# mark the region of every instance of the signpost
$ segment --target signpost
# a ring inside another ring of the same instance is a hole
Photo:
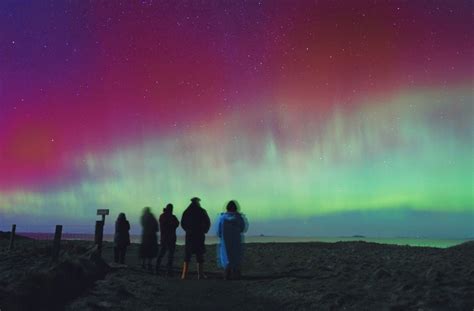
[[[57,260],[57,259],[59,255],[60,248],[60,244],[62,232],[62,225],[56,225],[55,233],[54,237],[53,246],[53,250],[52,254],[53,260]]]
[[[102,217],[102,221],[105,222],[105,216],[108,215],[109,215],[109,209],[98,209],[97,211],[97,215],[103,216]]]
[[[100,220],[96,221],[95,232],[95,241],[99,255],[101,256],[102,248],[103,235],[103,231],[105,223],[105,216],[110,214],[109,213],[109,209],[98,209],[97,211],[97,215],[102,216],[102,220]]]
[[[13,224],[12,227],[10,235],[9,251],[10,249],[11,251],[14,247],[14,242],[16,230],[16,224]]]

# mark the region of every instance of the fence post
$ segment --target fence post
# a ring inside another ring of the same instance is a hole
[[[54,237],[53,246],[53,250],[52,254],[53,260],[56,260],[58,258],[60,249],[60,244],[62,232],[62,225],[56,225],[55,233]]]
[[[97,248],[99,256],[101,256],[102,252],[103,231],[104,226],[104,222],[102,221],[96,221],[95,232],[95,243],[97,246]]]
[[[14,247],[14,242],[16,231],[16,224],[13,224],[11,230],[10,237],[9,250],[12,250]]]

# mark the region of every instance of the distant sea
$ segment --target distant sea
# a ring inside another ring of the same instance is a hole
[[[444,248],[460,244],[470,240],[468,239],[445,239],[423,238],[400,237],[398,238],[379,238],[358,236],[350,237],[295,237],[273,236],[245,236],[245,243],[290,243],[313,242],[326,242],[331,243],[343,241],[361,241],[385,244],[406,245],[412,246]],[[72,233],[63,233],[62,239],[67,240],[85,240],[94,241],[94,234]],[[17,234],[41,240],[48,240],[53,239],[54,234],[46,233],[35,233],[27,232]],[[218,244],[218,237],[209,234],[206,238],[206,244]],[[132,235],[131,237],[132,243],[140,243],[140,235]],[[113,234],[104,234],[104,241],[113,241]],[[178,236],[177,244],[182,245],[184,244],[184,236]]]

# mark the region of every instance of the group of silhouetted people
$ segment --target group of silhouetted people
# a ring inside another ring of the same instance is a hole
[[[176,245],[176,230],[180,224],[177,218],[173,213],[173,205],[168,203],[158,221],[149,207],[145,207],[141,216],[142,234],[139,252],[143,268],[153,272],[152,260],[156,258],[155,272],[161,274],[161,262],[164,256],[168,255],[165,276],[171,276]],[[238,203],[233,200],[226,205],[226,212],[221,213],[217,225],[217,234],[220,239],[218,250],[219,263],[224,270],[224,279],[239,279],[241,274],[241,262],[243,254],[243,234],[248,228],[247,221],[239,211]],[[198,279],[206,278],[204,272],[205,236],[211,226],[211,221],[205,209],[201,207],[199,198],[193,197],[189,205],[183,213],[181,218],[181,226],[185,232],[184,261],[181,278],[186,279],[191,259],[194,254],[196,258]],[[116,263],[124,264],[127,248],[130,243],[130,225],[124,213],[120,213],[115,223],[114,250],[114,259]],[[161,232],[159,246],[157,236],[158,232]]]

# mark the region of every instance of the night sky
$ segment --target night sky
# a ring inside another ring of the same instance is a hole
[[[290,235],[326,235],[348,234],[459,237],[474,236],[474,147],[473,78],[474,29],[472,1],[43,1],[0,1],[0,229],[6,230],[15,221],[20,231],[51,231],[55,223],[63,223],[67,232],[92,231],[96,208],[109,208],[113,219],[122,210],[135,225],[144,206],[151,206],[157,215],[168,201],[174,203],[179,216],[193,196],[199,196],[212,218],[217,216],[228,200],[237,198],[255,233]]]

